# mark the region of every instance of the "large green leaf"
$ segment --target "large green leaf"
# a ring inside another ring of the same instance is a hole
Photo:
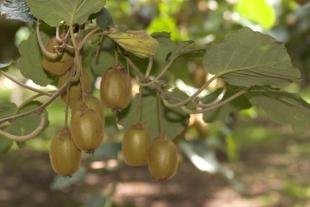
[[[264,0],[255,1],[253,4],[253,0],[239,0],[235,7],[235,11],[236,11],[242,16],[254,22],[259,24],[263,27],[267,29],[271,28],[275,23],[276,21],[276,15],[273,7]]]
[[[24,77],[28,78],[35,82],[36,84],[44,86],[49,84],[52,83],[52,80],[47,74],[43,68],[41,62],[42,64],[42,55],[38,44],[37,41],[36,33],[33,31],[27,40],[25,40],[20,44],[19,48],[20,58],[18,62],[17,61],[17,66],[20,70]],[[47,40],[47,36],[42,33],[41,34],[43,40]]]
[[[271,119],[277,122],[290,124],[296,132],[301,133],[309,132],[310,126],[310,105],[297,95],[272,89],[256,88],[251,90],[248,96],[251,103],[255,106],[262,109]]]
[[[293,67],[289,56],[284,45],[277,42],[271,37],[251,30],[247,28],[244,28],[227,35],[224,41],[220,43],[215,43],[208,46],[204,58],[204,67],[211,73],[221,76],[224,80],[233,85],[248,87],[258,85],[268,85],[278,87],[282,87],[299,79],[300,75],[299,71]]]
[[[76,24],[83,24],[87,20],[90,15],[99,11],[103,8],[105,4],[105,0],[55,0],[51,1],[43,0],[27,0],[29,6],[33,15],[38,18],[41,19],[51,26],[55,27],[60,25],[63,20],[67,25]]]
[[[161,32],[163,33],[155,33],[151,35],[155,38],[156,38],[159,44],[156,54],[154,58],[156,66],[160,69],[172,58],[175,58],[180,56],[186,54],[194,52],[194,53],[198,52],[203,49],[199,47],[191,41],[175,42],[170,39],[170,37],[169,33]]]
[[[149,131],[152,137],[154,138],[159,136],[159,129],[157,111],[157,101],[156,96],[152,95],[153,94],[143,95],[142,103],[142,107],[140,107],[139,99],[138,97],[134,98],[130,106],[125,110],[118,114],[119,123],[125,127],[126,129],[130,127],[139,121],[139,112],[142,108],[142,118],[141,122]],[[166,136],[171,139],[175,138],[179,134],[186,128],[187,122],[189,117],[186,114],[169,109],[165,107],[162,107],[162,115],[161,115],[163,123],[163,130]]]

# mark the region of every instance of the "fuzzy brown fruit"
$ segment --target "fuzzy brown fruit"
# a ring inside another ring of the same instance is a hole
[[[93,152],[102,142],[104,134],[103,133],[103,120],[99,114],[95,111],[84,105],[83,104],[80,108],[72,111],[72,114],[70,127],[74,143],[78,149],[88,152]]]
[[[143,126],[142,124],[136,124],[131,127],[124,135],[122,142],[122,152],[125,163],[129,165],[130,166],[136,167],[143,166],[147,164],[148,157],[148,153],[151,142],[151,140],[150,136],[148,132]]]
[[[57,136],[52,139],[49,151],[50,162],[53,169],[57,174],[64,176],[70,176],[75,172],[77,171],[80,165],[81,156],[81,152],[77,149],[73,142],[71,138],[69,129],[65,128],[63,128],[57,135]]]
[[[73,65],[74,59],[73,55],[66,51],[64,51],[57,59],[53,60],[52,60],[45,56],[43,56],[42,63],[43,68],[49,73],[53,75],[59,76],[63,74],[70,69],[71,66]],[[59,45],[55,37],[49,40],[46,46],[47,51],[54,53],[57,53],[57,48],[55,47],[59,46]]]
[[[131,100],[132,94],[132,86],[131,79],[126,70],[123,66],[116,66],[106,71],[102,76],[101,86],[100,90],[101,96],[102,101],[106,107],[110,107],[110,108],[118,110],[126,108]]]
[[[70,107],[73,107],[74,104],[80,100],[82,95],[81,84],[80,80],[79,80],[76,82],[72,83],[69,89],[69,98],[66,89],[64,92],[61,96],[62,100],[66,103],[69,104]],[[85,72],[80,76],[82,77],[81,79],[83,82],[84,92],[87,94],[91,92],[92,88],[92,82],[90,77],[88,73],[86,72]],[[70,77],[70,71],[67,72],[67,73],[59,77],[58,84],[58,88],[59,88],[65,84],[66,82]]]
[[[83,105],[83,104],[87,106],[89,108],[97,112],[103,120],[104,123],[104,109],[101,102],[95,97],[90,95],[88,96],[86,96],[84,102],[81,100],[80,100],[76,102],[72,105],[72,111],[80,109]]]
[[[178,167],[178,152],[177,148],[173,142],[172,141],[161,138],[157,138],[152,142],[149,153],[148,162],[148,168],[151,175],[155,178],[159,180],[164,180],[170,178],[175,175],[176,172]]]

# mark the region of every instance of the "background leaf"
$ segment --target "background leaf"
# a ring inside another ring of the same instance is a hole
[[[189,116],[183,113],[174,111],[165,107],[162,107],[163,126],[163,130],[167,138],[172,139],[182,132],[186,127]],[[143,95],[142,106],[142,122],[144,126],[148,129],[153,139],[154,138],[159,136],[159,128],[157,116],[157,109],[156,96],[151,94]],[[139,121],[139,116],[140,106],[139,102],[138,97],[135,97],[128,108],[118,114],[119,123],[127,129]]]
[[[84,167],[80,167],[79,170],[70,177],[56,176],[51,184],[50,188],[53,190],[60,190],[68,187],[74,184],[82,181],[83,180],[84,180],[86,174],[86,170]]]
[[[204,66],[210,73],[214,74],[221,75],[224,80],[233,85],[248,87],[258,85],[268,85],[278,87],[286,86],[292,82],[299,80],[300,74],[298,70],[293,67],[289,56],[283,44],[279,44],[271,37],[251,30],[247,28],[243,28],[235,32],[228,34],[223,42],[219,43],[215,43],[208,46],[204,58]]]
[[[275,25],[276,19],[276,15],[274,9],[266,0],[262,0],[256,1],[253,4],[253,0],[239,0],[234,9],[242,16],[254,22],[259,24],[265,28],[268,29]]]
[[[294,130],[298,133],[304,133],[310,130],[310,105],[297,95],[272,89],[260,88],[256,88],[251,90],[248,96],[251,103],[255,106],[261,109],[273,120],[277,122],[290,124]]]
[[[107,9],[103,8],[99,13],[98,11],[98,15],[96,19],[97,26],[102,27],[100,28],[106,29],[106,28],[114,25],[112,17],[110,13]]]
[[[17,63],[17,66],[20,70],[24,77],[25,77],[30,79],[37,84],[43,86],[47,85],[53,82],[53,81],[48,75],[45,71],[42,66],[42,56],[37,40],[36,34],[33,30],[32,32],[28,39],[23,41],[20,45],[19,48],[20,58]],[[41,34],[43,40],[47,40],[47,36],[42,33]]]
[[[103,8],[105,4],[105,0],[55,0],[51,1],[41,0],[27,0],[29,6],[34,16],[42,20],[48,24],[53,27],[59,26],[62,20],[68,25],[75,24],[83,24],[87,20],[90,15],[99,11]]]

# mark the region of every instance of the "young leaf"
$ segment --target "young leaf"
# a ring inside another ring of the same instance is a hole
[[[127,51],[131,52],[132,53],[141,58],[145,58],[152,57],[154,56],[156,52],[158,47],[158,43],[156,39],[155,39],[149,35],[144,31],[140,30],[141,31],[131,31],[123,32],[115,30],[116,31],[114,31],[107,35],[123,48]]]
[[[34,16],[42,20],[48,24],[53,27],[59,26],[63,20],[67,25],[79,24],[83,24],[87,20],[90,15],[99,11],[103,8],[105,4],[105,0],[55,0],[51,1],[41,0],[27,0],[29,6]]]
[[[271,119],[277,122],[290,124],[297,133],[305,133],[310,127],[310,105],[297,95],[268,88],[255,88],[250,90],[248,96],[251,103],[255,106],[262,109]]]
[[[38,44],[37,41],[36,33],[33,31],[27,40],[25,40],[20,44],[19,48],[20,58],[17,64],[17,66],[20,70],[24,77],[28,78],[35,82],[36,84],[44,86],[49,84],[52,83],[52,79],[46,74],[42,66],[42,55]],[[42,33],[41,34],[41,35],[43,39],[47,39],[47,36]]]
[[[300,74],[298,70],[293,67],[289,56],[283,44],[279,44],[271,37],[251,30],[247,28],[243,28],[235,32],[228,34],[223,42],[219,43],[215,43],[208,46],[204,58],[204,67],[211,73],[221,76],[226,81],[232,85],[248,87],[259,85],[266,85],[278,87],[282,87],[299,80]]]
[[[152,137],[154,138],[159,136],[159,129],[157,113],[156,111],[157,107],[157,103],[156,96],[150,94],[148,95],[144,95],[142,101],[142,107],[140,107],[139,98],[137,97],[134,98],[130,106],[125,110],[119,113],[118,114],[118,119],[119,123],[127,129],[132,126],[132,124],[139,122],[139,114],[140,108],[142,111],[142,122],[144,126],[148,129]],[[173,139],[179,134],[186,128],[188,119],[188,115],[171,110],[163,106],[161,111],[162,113],[162,119],[163,123],[162,124],[164,133],[168,138]]]
[[[0,14],[5,16],[8,19],[16,20],[25,22],[30,23],[34,22],[35,18],[32,15],[28,6],[27,5],[26,0],[6,0],[1,3],[0,4]]]

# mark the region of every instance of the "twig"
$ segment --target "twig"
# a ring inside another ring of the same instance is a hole
[[[34,92],[36,92],[42,95],[49,96],[51,96],[51,94],[47,92],[34,88],[23,83],[17,80],[11,76],[6,73],[2,71],[0,71],[1,74],[15,83],[19,85],[24,88],[28,89]]]
[[[240,91],[226,99],[225,100],[213,105],[212,106],[201,109],[200,110],[192,111],[189,113],[195,114],[204,113],[211,110],[218,108],[224,105],[237,98],[246,93],[246,90],[241,90],[243,91]]]
[[[44,128],[46,124],[45,114],[43,113],[41,113],[40,118],[40,122],[36,129],[34,130],[30,133],[26,135],[14,135],[12,134],[7,132],[0,129],[0,135],[4,136],[5,137],[14,141],[21,142],[29,140],[37,136]]]
[[[69,83],[71,82],[70,77],[65,84],[56,92],[44,103],[38,107],[29,111],[28,111],[14,115],[13,115],[6,117],[0,119],[0,123],[11,120],[22,117],[26,116],[33,113],[38,113],[36,112],[42,113],[43,110],[50,104],[59,96],[61,95],[66,88]]]
[[[152,68],[154,60],[153,58],[149,58],[149,62],[145,75],[146,78],[150,75]]]
[[[161,102],[160,96],[157,94],[156,98],[157,102],[157,114],[159,129],[159,137],[162,137],[164,134],[163,129],[162,116],[161,105],[160,100]]]

